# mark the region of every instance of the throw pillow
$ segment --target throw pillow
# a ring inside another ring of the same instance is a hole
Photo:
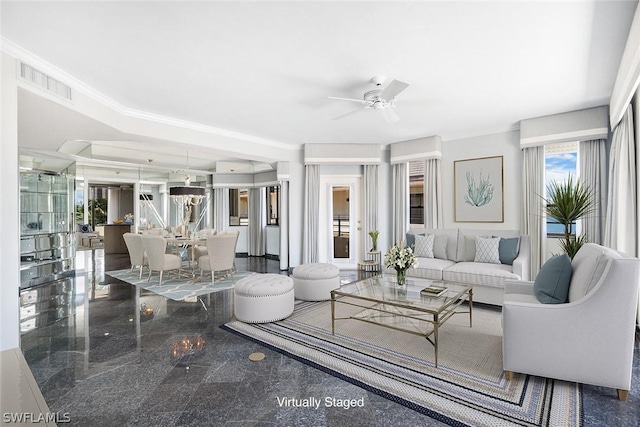
[[[82,233],[88,233],[92,232],[92,228],[90,224],[78,224],[78,231]]]
[[[534,282],[533,290],[536,297],[541,303],[548,304],[556,304],[565,303],[567,300],[570,282],[572,273],[571,260],[567,254],[563,254],[552,257],[543,265]]]
[[[464,236],[464,256],[463,261],[468,262],[473,262],[475,258],[476,248],[475,241],[475,237],[473,236]]]
[[[406,246],[409,247],[415,248],[415,240],[416,234],[412,233],[406,233],[406,237],[405,242]],[[420,234],[423,235],[425,234]]]
[[[513,261],[517,258],[519,250],[519,243],[520,239],[517,237],[513,238],[501,238],[499,245],[499,253],[500,263],[508,265],[513,265]]]
[[[434,244],[433,248],[434,256],[435,258],[447,260],[447,251],[448,235],[436,235],[434,240]]]
[[[414,252],[417,257],[428,258],[434,258],[433,245],[434,247],[434,235],[415,235],[415,248]]]
[[[475,255],[474,262],[489,263],[496,264],[500,264],[499,252],[499,248],[500,238],[492,238],[490,237],[486,238],[477,236],[475,239],[476,252]]]

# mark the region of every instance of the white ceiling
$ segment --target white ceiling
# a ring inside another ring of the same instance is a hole
[[[145,2],[1,2],[1,37],[64,71],[125,107],[295,146],[306,143],[369,143],[384,144],[438,134],[445,141],[515,129],[522,119],[608,104],[637,1],[567,1],[357,2],[173,2],[167,1]],[[123,134],[76,113],[57,111],[55,120],[47,120],[44,112],[55,104],[21,91],[21,126],[20,145],[29,148],[61,146],[65,140],[140,141],[138,157],[145,159],[150,144],[170,144]],[[371,110],[339,120],[331,119],[359,107],[357,103],[329,100],[328,96],[359,98],[372,87],[369,79],[379,74],[411,84],[396,100],[399,122],[387,123],[379,112]],[[200,168],[209,170],[216,160],[235,161],[232,147],[223,146],[213,138],[210,147],[199,149]],[[26,114],[35,109],[45,115]]]

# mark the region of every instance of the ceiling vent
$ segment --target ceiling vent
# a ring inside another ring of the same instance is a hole
[[[49,76],[25,63],[20,62],[19,73],[20,71],[20,78],[46,91],[69,101],[72,101],[72,91],[71,87]]]

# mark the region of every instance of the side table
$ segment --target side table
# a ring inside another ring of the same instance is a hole
[[[365,259],[359,262],[358,265],[359,277],[366,277],[380,273],[381,269],[381,251],[368,251],[365,255]]]

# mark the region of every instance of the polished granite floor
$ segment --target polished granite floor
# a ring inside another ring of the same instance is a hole
[[[219,328],[232,317],[232,292],[228,290],[212,294],[202,300],[176,302],[106,277],[103,272],[129,266],[128,256],[105,255],[99,250],[77,252],[77,275],[68,288],[54,288],[42,293],[42,307],[58,305],[51,319],[38,321],[49,325],[25,324],[21,348],[51,411],[69,415],[71,425],[86,426],[351,426],[434,426],[442,424],[426,416]],[[617,401],[615,390],[583,385],[584,426],[637,426],[640,421],[640,358],[636,339],[633,386],[627,402]],[[364,398],[365,408],[339,409],[280,408],[277,397],[313,397]],[[237,258],[238,269],[279,274],[278,262],[256,258]],[[254,363],[247,358],[254,352],[263,352],[266,358]],[[153,316],[138,310],[142,304],[153,309]],[[191,354],[183,355],[184,342],[190,342]]]

